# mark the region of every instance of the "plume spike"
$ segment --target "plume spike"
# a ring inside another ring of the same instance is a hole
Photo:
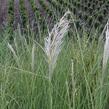
[[[69,23],[68,18],[67,18],[70,13],[70,11],[67,11],[57,24],[55,24],[53,29],[52,30],[49,34],[48,37],[45,38],[45,53],[46,53],[49,66],[49,70],[50,68],[49,72],[49,76],[51,77],[54,69],[56,65],[56,63],[58,56],[61,51],[63,42],[63,39],[65,35],[68,31],[69,27]]]
[[[107,24],[105,35],[106,35],[106,39],[104,47],[103,62],[103,69],[105,70],[109,57],[109,21]]]

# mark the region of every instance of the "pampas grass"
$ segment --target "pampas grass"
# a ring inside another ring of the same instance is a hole
[[[0,104],[1,109],[7,108],[11,109],[15,109],[16,107],[24,109],[72,109],[105,109],[106,102],[108,104],[107,98],[109,98],[109,92],[108,94],[109,86],[109,80],[108,76],[109,68],[105,66],[107,66],[109,56],[108,51],[108,34],[109,34],[107,25],[106,38],[105,45],[99,41],[96,40],[97,35],[93,32],[90,37],[93,39],[89,40],[89,36],[86,32],[81,30],[78,32],[77,28],[70,28],[69,40],[64,41],[65,36],[69,29],[69,25],[70,21],[69,21],[67,16],[71,13],[68,10],[64,15],[54,27],[49,33],[48,37],[45,38],[45,45],[43,48],[43,36],[47,33],[46,28],[43,33],[41,29],[40,34],[40,41],[33,40],[34,36],[28,29],[28,33],[22,33],[21,35],[20,29],[11,35],[8,31],[2,35],[1,34],[0,49],[0,84],[1,88],[0,93],[0,100],[1,106]],[[13,39],[10,44],[9,36],[13,37],[14,41]],[[71,22],[75,22],[72,17]],[[101,70],[106,68],[107,69],[102,72]],[[103,58],[103,67],[101,64]],[[8,48],[6,47],[8,42]],[[103,52],[104,52],[104,56],[103,56]],[[74,26],[76,25],[71,25]],[[64,48],[63,46],[64,43]],[[103,50],[104,47],[104,51]]]
[[[105,31],[106,39],[104,47],[103,62],[103,70],[105,70],[109,57],[109,23],[107,23],[106,32]]]
[[[94,35],[91,34],[92,40],[88,40],[88,35],[81,31],[81,37],[77,40],[79,36],[76,36],[74,29],[72,29],[69,40],[64,41],[64,35],[62,40],[61,49],[62,50],[58,53],[62,52],[59,57],[59,53],[56,59],[60,59],[55,63],[54,69],[49,70],[50,71],[52,70],[52,74],[48,73],[48,65],[53,61],[48,61],[47,53],[45,56],[45,47],[42,47],[43,43],[43,37],[41,38],[41,42],[37,42],[33,40],[33,34],[28,33],[20,34],[16,31],[13,35],[14,40],[9,43],[7,49],[7,43],[11,41],[7,37],[9,36],[8,32],[4,33],[1,37],[0,48],[0,86],[1,84],[0,96],[4,99],[0,99],[0,109],[8,108],[11,109],[16,109],[16,107],[24,109],[67,109],[106,109],[105,107],[106,103],[109,104],[107,100],[109,97],[108,89],[109,91],[109,81],[108,76],[109,70],[108,66],[102,74],[102,68],[101,64],[103,55],[103,47],[104,49],[103,43],[99,43],[95,40],[96,36],[93,31]],[[50,45],[54,38],[52,34]],[[17,59],[20,66],[19,68],[16,63]],[[45,34],[41,32],[41,36],[45,36]],[[105,78],[101,75],[104,74]],[[64,48],[62,45],[64,42]],[[64,18],[67,19],[67,16]],[[46,57],[46,60],[43,59]],[[28,40],[24,39],[28,38]],[[51,31],[49,34],[50,35]]]
[[[109,23],[108,21],[105,27],[106,31],[105,32],[105,42],[104,46],[103,59],[102,72],[100,82],[101,86],[100,90],[101,88],[100,95],[100,106],[102,106],[103,99],[104,95],[105,92],[103,91],[105,90],[107,90],[107,88],[105,88],[104,87],[105,81],[107,78],[107,73],[105,72],[106,70],[109,58]],[[103,88],[105,89],[103,90]]]
[[[51,32],[50,32],[48,37],[46,38],[45,39],[45,52],[47,57],[47,61],[49,66],[49,76],[48,74],[49,80],[49,95],[50,105],[50,109],[52,109],[52,85],[51,81],[54,69],[56,65],[56,62],[60,52],[61,52],[62,48],[63,40],[65,35],[68,31],[69,27],[69,23],[68,18],[67,18],[70,13],[70,11],[67,11],[64,15],[56,25],[54,25],[54,27]]]
[[[58,56],[61,51],[63,42],[63,39],[65,35],[68,31],[69,27],[69,22],[67,18],[68,14],[70,14],[70,11],[67,11],[57,24],[56,24],[52,30],[49,34],[49,36],[45,38],[45,51],[47,58],[47,59],[49,66],[49,77],[51,78],[53,74],[53,71],[56,65],[56,63]]]

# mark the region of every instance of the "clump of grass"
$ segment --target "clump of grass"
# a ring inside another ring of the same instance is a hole
[[[0,54],[4,58],[0,58],[0,109],[6,109],[4,108],[13,109],[17,109],[15,108],[24,109],[65,109],[105,109],[107,103],[108,108],[108,104],[109,92],[108,94],[109,86],[109,82],[108,75],[109,69],[107,66],[104,72],[102,72],[103,67],[102,62],[103,54],[103,50],[104,44],[96,40],[97,34],[93,32],[91,35],[92,41],[89,37],[85,31],[81,31],[80,37],[78,31],[75,32],[73,28],[70,32],[73,33],[73,39],[70,33],[70,37],[68,40],[64,40],[64,37],[68,30],[69,26],[69,22],[67,18],[68,12],[56,25],[53,29],[49,34],[47,38],[45,38],[45,48],[41,47],[42,42],[36,43],[33,40],[33,34],[27,33],[21,34],[20,31],[16,31],[13,35],[14,41],[8,44],[9,40],[8,38],[9,34],[8,32],[3,34],[3,37],[0,41]],[[44,32],[39,34],[42,36],[45,36]],[[47,62],[44,60],[45,56],[46,52],[46,58]],[[105,66],[109,65],[108,64],[107,60]],[[104,53],[107,52],[104,48]],[[59,28],[60,25],[63,28]],[[48,64],[50,69],[48,70]],[[44,39],[42,37],[41,41]],[[7,44],[9,45],[7,49]],[[42,49],[45,51],[44,53]]]

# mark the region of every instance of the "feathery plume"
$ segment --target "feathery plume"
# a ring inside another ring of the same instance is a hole
[[[46,53],[49,66],[49,71],[50,69],[49,74],[50,72],[49,76],[51,77],[56,64],[57,59],[60,52],[62,48],[63,40],[63,39],[65,35],[68,31],[69,27],[69,23],[68,18],[67,18],[70,13],[70,11],[67,11],[64,15],[56,25],[54,25],[54,27],[51,32],[50,32],[48,37],[45,38],[45,53]]]
[[[32,59],[31,64],[32,71],[34,71],[35,58],[35,43],[33,43],[32,51],[31,56]]]
[[[14,49],[11,44],[8,43],[8,47],[13,54],[13,56],[18,66],[20,66],[19,61],[19,59]]]
[[[106,39],[104,47],[103,62],[103,70],[105,70],[109,57],[109,21],[107,24],[105,35],[106,35]]]
[[[67,11],[64,15],[56,25],[54,25],[54,27],[50,33],[49,33],[48,37],[45,38],[45,49],[44,49],[47,56],[47,59],[49,67],[48,82],[49,80],[49,98],[50,102],[49,100],[50,104],[49,102],[50,106],[50,109],[52,109],[52,85],[51,78],[52,80],[53,71],[56,65],[56,63],[58,56],[61,51],[63,42],[63,37],[64,39],[65,33],[69,32],[68,31],[69,26],[69,22],[67,18],[68,14],[70,14],[70,11]]]

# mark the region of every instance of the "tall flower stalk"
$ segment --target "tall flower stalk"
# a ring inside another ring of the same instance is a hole
[[[49,75],[48,73],[49,81],[49,95],[50,105],[50,109],[52,109],[52,84],[51,82],[54,69],[56,65],[57,59],[59,55],[59,53],[60,53],[62,49],[62,45],[64,40],[63,40],[65,35],[68,31],[69,27],[69,23],[68,16],[70,13],[68,10],[56,25],[54,25],[54,27],[50,33],[49,33],[48,37],[45,38],[45,52],[47,57],[47,61],[49,66]]]
[[[103,88],[106,77],[106,75],[105,71],[108,63],[109,57],[109,22],[107,22],[106,26],[105,39],[106,37],[104,47],[103,60],[103,65],[101,78],[100,82],[101,86],[100,99],[100,108],[102,105],[104,95],[102,94],[104,94],[103,89],[105,88]]]
[[[50,33],[49,33],[48,37],[45,38],[45,51],[47,58],[47,59],[49,66],[49,77],[52,78],[54,67],[55,69],[57,59],[59,54],[60,53],[62,49],[62,45],[64,40],[63,39],[65,35],[68,31],[69,27],[69,22],[67,17],[69,13],[71,12],[67,11],[57,24],[56,24]]]
[[[109,59],[109,23],[108,21],[106,28],[106,33],[105,31],[106,39],[104,47],[103,62],[103,69],[104,71],[107,65],[107,63]]]

